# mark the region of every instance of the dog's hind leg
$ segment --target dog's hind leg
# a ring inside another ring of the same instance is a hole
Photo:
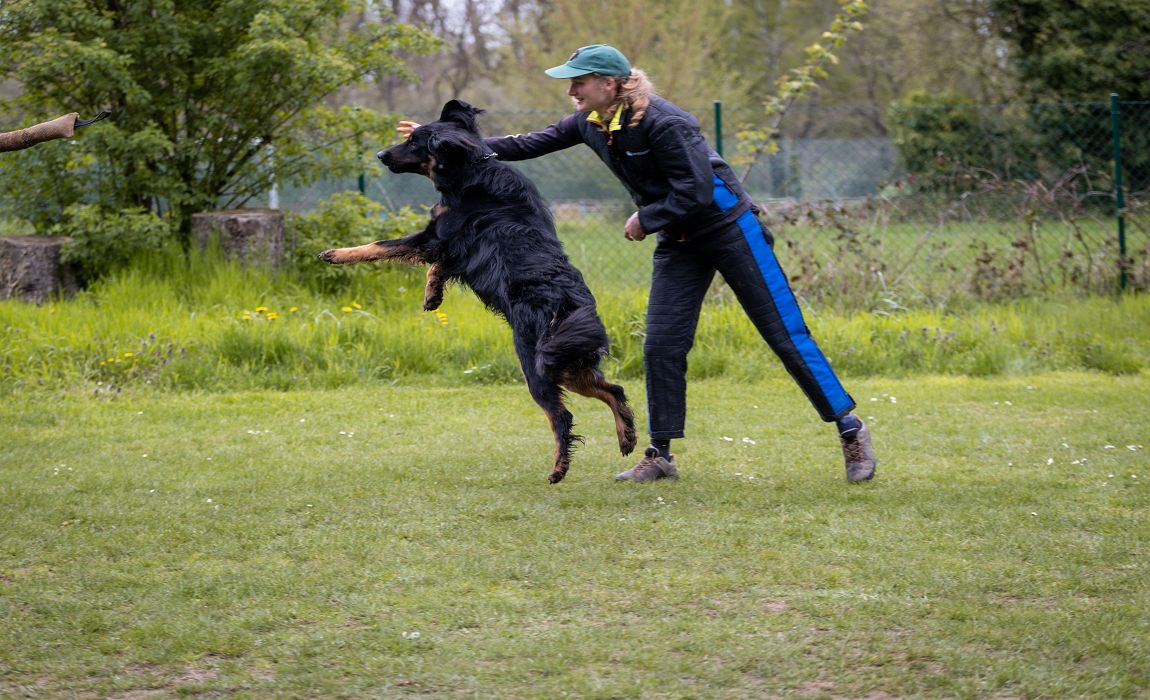
[[[633,414],[622,386],[608,382],[597,368],[585,368],[566,374],[563,380],[563,386],[579,394],[602,401],[611,409],[614,418],[619,447],[622,454],[627,455],[633,451],[637,443]]]
[[[574,421],[573,416],[564,404],[562,388],[549,378],[540,375],[536,369],[533,353],[522,346],[520,339],[516,337],[516,346],[529,391],[546,416],[554,437],[555,447],[553,468],[548,477],[548,481],[554,485],[564,478],[570,467],[572,453],[575,443],[582,441],[583,437],[573,433]]]
[[[547,417],[555,439],[555,451],[553,467],[548,477],[549,483],[554,484],[559,482],[566,476],[571,464],[571,457],[575,443],[582,441],[582,436],[574,434],[572,430],[574,425],[573,416],[566,408],[559,397],[552,402],[537,401]],[[559,392],[555,391],[557,398]]]

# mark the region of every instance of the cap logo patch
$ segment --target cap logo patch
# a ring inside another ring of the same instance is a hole
[[[575,60],[579,55],[581,51],[577,50],[573,53],[572,53],[568,60],[568,62]]]

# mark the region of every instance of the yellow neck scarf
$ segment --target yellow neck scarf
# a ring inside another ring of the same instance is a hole
[[[621,119],[624,109],[621,103],[615,107],[615,110],[610,122],[607,127],[608,139],[608,145],[612,144],[614,133],[622,129]],[[588,114],[588,121],[589,121],[602,127],[603,123],[602,118],[597,111],[593,111]]]

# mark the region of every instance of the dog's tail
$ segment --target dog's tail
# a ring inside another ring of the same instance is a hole
[[[578,307],[564,318],[558,321],[550,332],[538,342],[536,350],[536,369],[543,376],[554,377],[558,371],[565,368],[586,367],[596,366],[601,357],[607,354],[609,347],[609,341],[606,330],[593,305]]]

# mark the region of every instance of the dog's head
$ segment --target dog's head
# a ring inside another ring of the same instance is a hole
[[[421,126],[413,131],[409,139],[377,154],[381,162],[394,173],[421,173],[435,180],[445,173],[482,159],[487,152],[477,126],[476,117],[484,111],[460,100],[451,100],[445,104],[438,120]]]

